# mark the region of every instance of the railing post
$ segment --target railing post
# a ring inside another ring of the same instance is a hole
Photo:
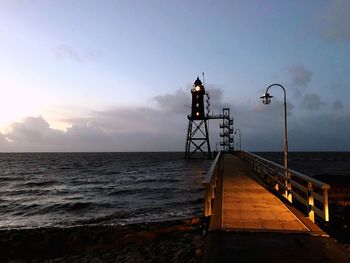
[[[328,190],[329,189],[325,188],[323,190],[324,202],[323,202],[324,218],[327,223],[329,220],[329,212],[328,197]]]
[[[263,173],[262,162],[258,161],[257,164],[258,162],[259,172],[262,177]]]
[[[209,191],[211,187],[209,186],[211,185],[207,185],[206,187],[205,194],[205,215],[206,217],[211,215],[212,214],[211,203],[212,202],[211,197],[211,193]]]
[[[222,160],[221,152],[219,152],[211,166],[208,172],[204,182],[205,186],[205,192],[204,209],[204,213],[206,217],[208,216],[212,216],[214,212],[214,200],[216,199],[217,195],[218,176],[221,172],[220,168]]]
[[[275,179],[275,190],[278,191],[279,191],[278,176],[278,170],[279,169],[275,168],[275,177],[274,175]]]
[[[280,194],[290,202],[292,203],[293,199],[299,200],[307,209],[307,216],[313,221],[315,221],[315,214],[329,223],[329,208],[328,191],[331,187],[327,184],[293,170],[288,169],[278,164],[248,152],[244,152],[243,158],[247,161],[255,172],[260,175],[265,171],[268,171],[268,183],[271,183],[272,178],[272,187]],[[272,170],[264,170],[266,166],[271,168],[274,167],[274,175]],[[322,195],[318,194],[320,189],[322,189]],[[294,188],[298,190],[293,192]]]
[[[308,192],[307,190],[308,206],[308,215],[309,219],[313,222],[315,222],[313,206],[314,206],[313,190],[312,183],[310,182],[308,182],[308,188],[307,186]]]
[[[290,173],[289,171],[285,171],[285,192],[284,196],[291,204],[292,202],[292,195],[291,190]]]
[[[291,175],[289,171],[287,169],[287,186],[288,196],[287,200],[288,199],[291,204],[292,202],[292,188],[291,179]]]
[[[216,197],[216,188],[215,184],[213,185],[211,185],[211,199],[215,199]]]

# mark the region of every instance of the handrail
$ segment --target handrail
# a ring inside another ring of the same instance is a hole
[[[205,186],[205,217],[213,215],[214,208],[214,201],[217,195],[217,183],[218,177],[220,173],[220,166],[223,154],[222,150],[217,155],[212,164],[203,182]]]
[[[315,214],[326,221],[329,221],[328,192],[330,185],[291,169],[288,169],[288,173],[285,173],[285,168],[281,165],[249,152],[242,152],[242,158],[248,161],[255,171],[259,173],[267,183],[272,184],[278,193],[284,192],[283,195],[286,199],[292,203],[293,198],[297,200],[307,208],[307,213],[310,220],[315,221],[314,214]],[[323,208],[319,208],[314,201],[320,204]]]
[[[216,166],[221,155],[222,155],[222,151],[219,151],[210,167],[210,169],[209,169],[205,178],[203,182],[203,184],[207,184],[210,183],[211,178],[214,172]]]
[[[298,177],[311,182],[315,184],[316,186],[321,187],[329,187],[326,189],[330,189],[329,185],[311,177],[303,174],[294,170],[290,169],[288,169],[289,172],[293,174],[298,176]],[[252,153],[248,152],[243,152],[242,150],[242,153],[246,153],[259,159],[265,162],[266,163],[268,163],[273,166],[277,167],[282,170],[284,171],[284,166],[280,165],[281,164],[276,163],[264,158]]]

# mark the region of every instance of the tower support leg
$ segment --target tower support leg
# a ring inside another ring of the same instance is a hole
[[[195,120],[189,119],[188,131],[187,133],[185,158],[189,159],[190,158],[212,158],[210,147],[209,134],[208,127],[207,123],[208,119],[200,120]]]

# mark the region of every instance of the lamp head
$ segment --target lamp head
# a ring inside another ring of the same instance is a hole
[[[197,92],[201,91],[203,86],[203,85],[200,79],[199,78],[198,76],[196,80],[194,83],[194,90]]]
[[[262,99],[263,104],[267,104],[271,103],[271,98],[273,98],[273,96],[272,96],[268,93],[266,92],[263,96],[259,97]]]

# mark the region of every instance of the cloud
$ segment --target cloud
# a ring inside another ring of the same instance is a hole
[[[303,65],[298,64],[296,65],[292,65],[294,66],[290,67],[289,71],[292,77],[292,80],[293,84],[299,87],[305,87],[309,84],[310,80],[311,82],[312,72],[306,69]]]
[[[79,62],[83,62],[94,61],[96,58],[95,54],[89,51],[81,51],[68,45],[63,44],[59,46],[54,50],[54,52],[55,56],[61,59],[68,59],[73,60]]]
[[[185,91],[181,89],[179,89],[174,92],[174,94],[168,94],[155,96],[153,99],[155,101],[158,108],[166,111],[172,113],[178,113],[183,114],[187,112],[189,107],[191,106],[191,100],[190,93]],[[187,90],[190,91],[190,88]]]
[[[0,141],[1,151],[109,151],[184,151],[188,120],[186,116],[191,111],[183,106],[184,101],[188,99],[185,91],[178,90],[173,93],[161,95],[154,98],[155,105],[146,107],[116,107],[100,111],[89,110],[85,112],[84,117],[80,116],[64,120],[72,125],[65,131],[53,129],[45,118],[41,116],[26,118],[11,125],[6,133],[0,134]],[[294,108],[292,104],[288,104],[288,128],[290,139],[290,150],[346,150],[350,149],[350,141],[347,136],[350,131],[350,114],[344,110],[335,112],[312,111],[311,115],[301,116],[297,114],[291,114]],[[268,105],[264,105],[258,100],[236,104],[230,107],[232,116],[234,120],[234,127],[242,130],[242,144],[244,149],[254,151],[281,151],[283,147],[283,133],[284,125],[283,102],[275,99]],[[210,135],[212,149],[221,140],[219,136],[221,120],[210,120]],[[218,89],[211,93],[217,99],[212,104],[221,105],[226,105],[222,100],[222,90]],[[319,107],[322,102],[316,98],[315,102],[311,101],[307,105],[312,108]],[[337,137],[331,142],[328,138]]]
[[[144,106],[114,107],[101,111],[92,110],[88,111],[85,110],[84,115],[60,120],[71,125],[66,131],[53,129],[48,122],[42,116],[26,118],[19,122],[16,122],[10,125],[8,132],[4,134],[4,142],[5,146],[0,150],[5,151],[164,151],[175,150],[182,151],[184,147],[188,121],[187,116],[191,111],[183,105],[190,105],[191,101],[191,93],[178,88],[174,93],[155,96],[152,100],[154,104],[146,107]],[[222,90],[213,88],[211,93],[214,100],[221,105]]]
[[[347,137],[350,132],[350,115],[348,111],[343,110],[336,113],[329,111],[312,111],[312,114],[301,115],[299,114],[288,115],[288,129],[289,151],[348,151],[350,148],[350,139]],[[243,149],[251,151],[283,151],[283,131],[284,133],[283,105],[279,102],[274,101],[268,105],[262,105],[253,103],[237,105],[231,108],[235,118],[235,128],[240,128],[242,133],[242,143]]]
[[[336,111],[343,110],[344,108],[344,106],[342,102],[338,100],[334,101],[334,102],[332,106],[332,109]]]
[[[11,132],[6,136],[11,140],[25,140],[27,139],[31,141],[37,141],[42,139],[45,134],[49,131],[50,131],[49,124],[44,120],[42,116],[38,116],[40,117],[29,117],[25,118],[22,122],[16,122],[11,124],[10,127]]]
[[[5,136],[1,133],[0,134],[0,146],[2,149],[7,145],[7,141]]]
[[[42,151],[46,149],[46,145],[49,145],[52,149],[55,148],[60,149],[62,145],[64,133],[62,131],[50,128],[49,123],[41,116],[37,117],[28,117],[19,122],[12,123],[9,127],[9,131],[8,131],[2,135],[6,137],[6,147],[2,150],[9,151]]]
[[[316,94],[312,93],[308,94],[306,94],[302,97],[301,106],[302,108],[310,110],[317,110],[323,105],[325,105],[325,102],[322,101],[320,96]]]
[[[348,135],[350,132],[350,116],[349,112],[344,112],[341,114],[336,114],[326,113],[303,116],[292,121],[289,126],[289,147],[291,151],[348,151],[350,148],[350,142]]]
[[[208,85],[206,91],[208,92],[210,99],[210,109],[212,114],[216,114],[221,113],[223,108],[226,107],[227,107],[227,101],[226,104],[223,100],[223,90],[211,84],[212,85]]]
[[[248,103],[243,103],[239,105],[235,105],[231,108],[235,121],[234,120],[235,128],[241,129],[242,135],[242,140],[243,148],[247,150],[258,151],[280,151],[283,144],[284,114],[284,103],[278,100],[274,100],[268,105],[263,105],[259,99],[254,102]],[[291,112],[295,106],[289,103],[287,105],[288,114],[286,119],[289,120],[293,118]]]
[[[137,106],[133,107],[116,107],[100,111],[86,111],[83,117],[76,117],[65,119],[63,121],[72,125],[65,131],[58,130],[51,128],[49,124],[42,116],[25,118],[22,121],[11,124],[7,132],[3,135],[4,141],[0,135],[0,144],[4,144],[1,150],[4,151],[158,151],[183,150],[186,133],[188,108],[184,107],[184,103],[188,104],[190,96],[180,89],[171,94],[167,94],[154,97],[155,107],[141,107]]]

